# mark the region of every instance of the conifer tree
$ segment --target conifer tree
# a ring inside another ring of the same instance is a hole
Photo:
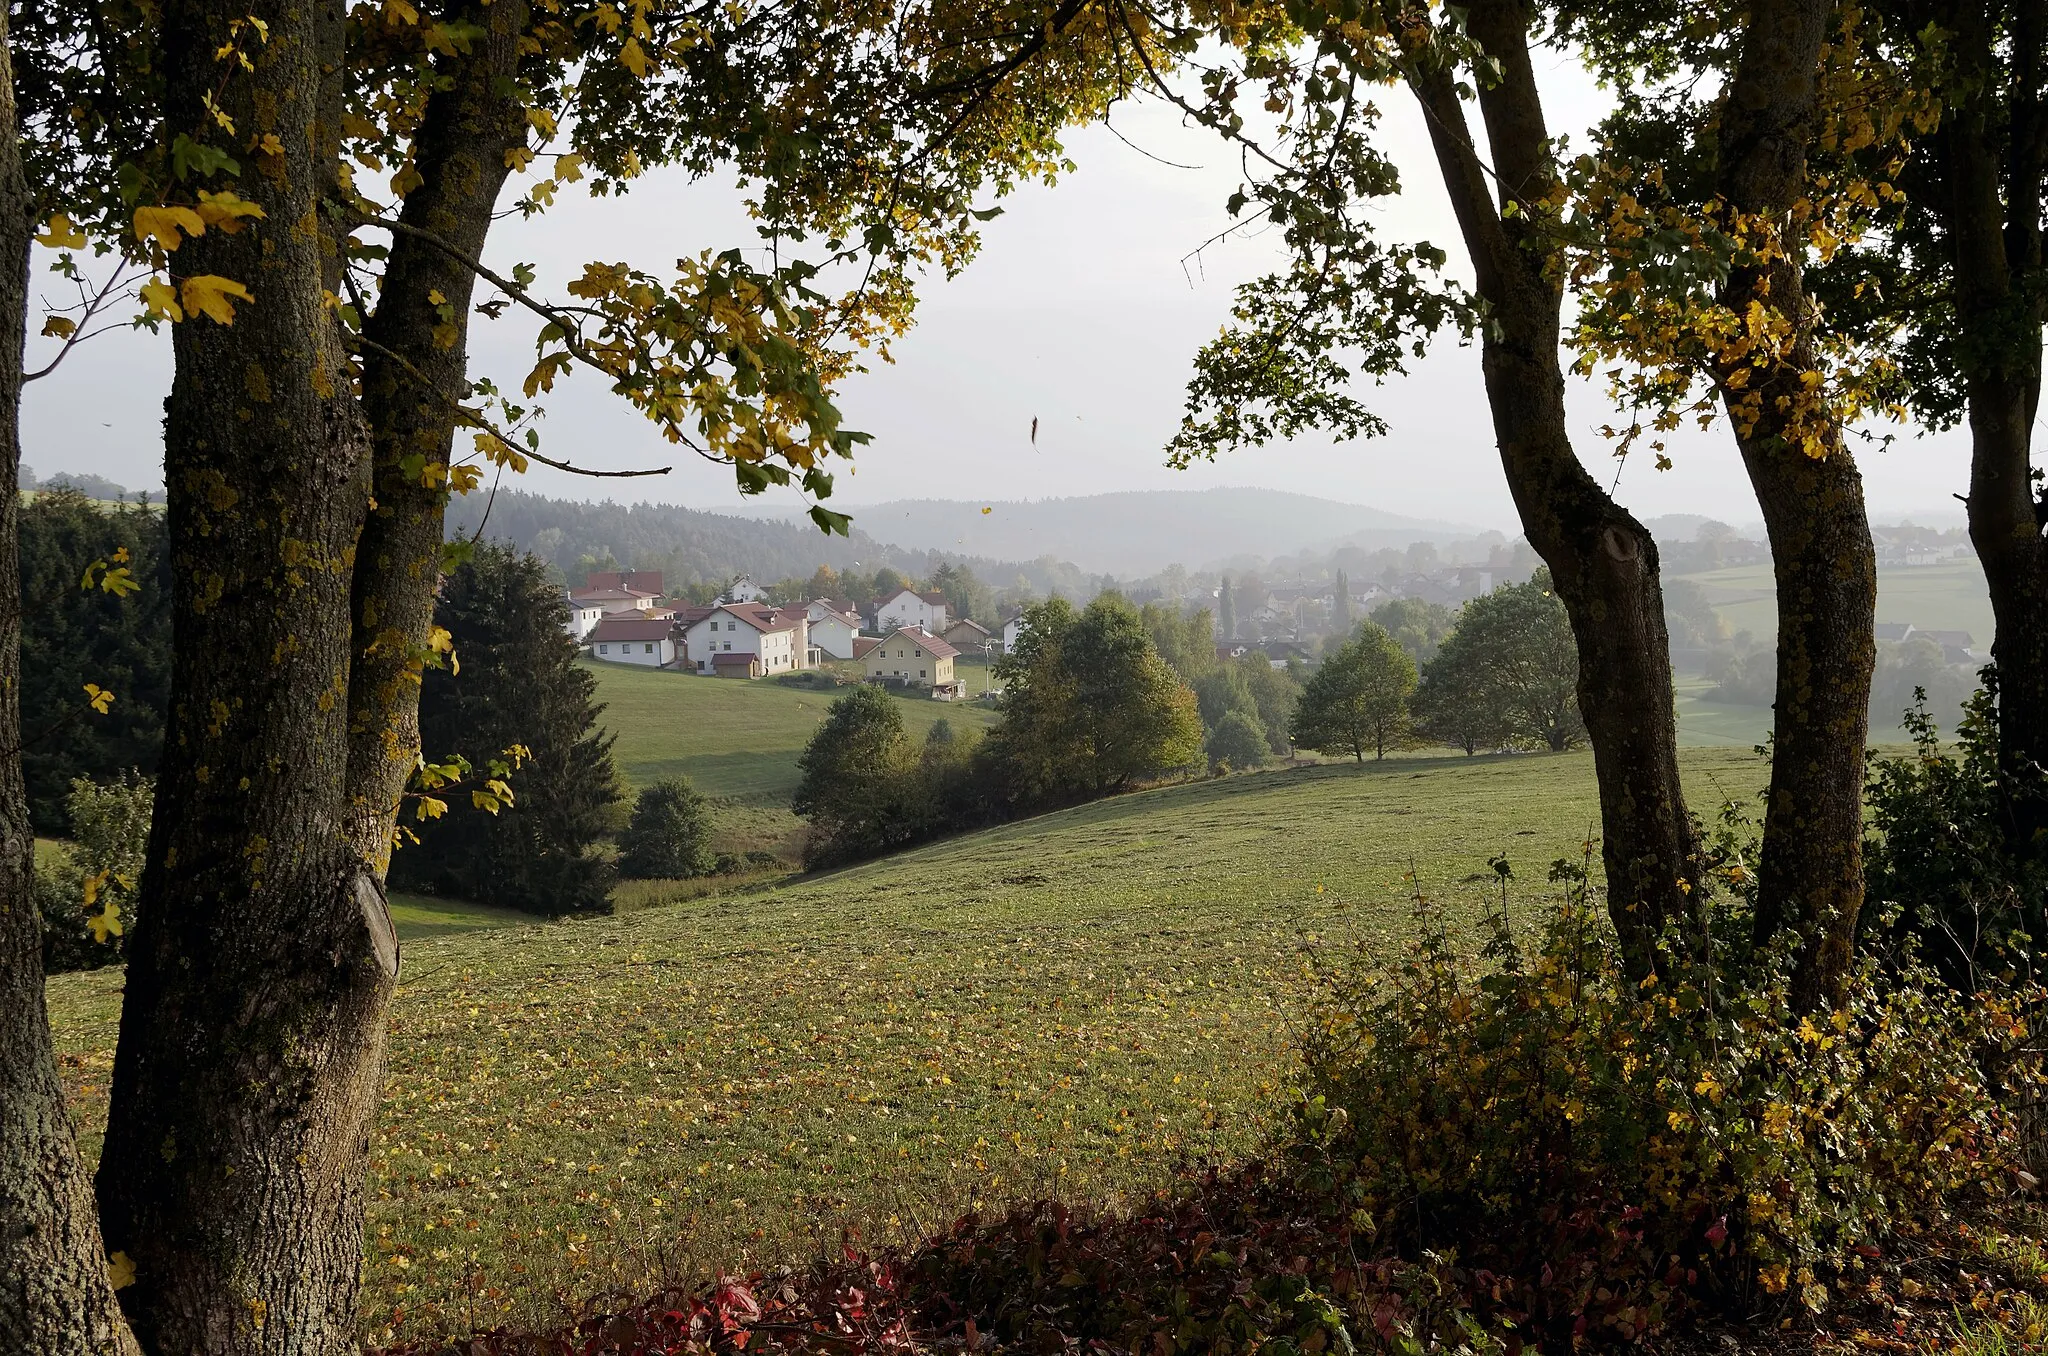
[[[427,669],[421,697],[421,742],[430,763],[458,756],[480,771],[496,760],[516,761],[509,805],[477,804],[466,784],[450,789],[445,815],[401,821],[420,840],[393,855],[393,880],[499,906],[548,915],[607,911],[612,870],[593,849],[612,829],[621,794],[611,756],[613,737],[599,730],[594,677],[576,662],[576,647],[561,627],[561,597],[539,559],[487,544],[448,578],[435,616],[452,641],[454,660],[445,667]]]

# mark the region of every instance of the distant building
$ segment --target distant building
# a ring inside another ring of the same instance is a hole
[[[841,600],[817,599],[811,601],[806,608],[810,644],[823,655],[838,659],[856,659],[854,644],[861,631],[860,617],[850,604],[843,604]]]
[[[906,588],[889,597],[878,601],[874,613],[876,631],[885,635],[905,627],[916,627],[936,636],[946,629],[949,616],[944,594],[936,592],[922,593]]]
[[[646,611],[654,606],[659,595],[648,591],[621,587],[588,588],[572,595],[572,602],[577,606],[598,608],[606,615],[625,612]]]
[[[603,607],[595,602],[579,601],[576,595],[564,592],[564,602],[566,613],[564,628],[568,635],[579,644],[583,643],[605,615]]]
[[[1004,622],[1001,634],[1001,642],[1002,652],[1006,654],[1014,653],[1025,629],[1024,615],[1020,613]]]
[[[919,628],[898,628],[865,653],[864,660],[865,675],[869,680],[907,687],[931,690],[934,695],[957,696],[962,689],[954,678],[953,661],[958,651],[945,641]]]
[[[811,667],[807,620],[802,612],[791,609],[775,609],[759,603],[727,603],[707,610],[687,609],[690,621],[677,620],[682,627],[684,660],[700,674],[739,677],[762,677]],[[750,667],[729,656],[754,656],[754,664]]]
[[[987,654],[996,642],[993,633],[987,628],[968,618],[961,618],[948,625],[941,634],[943,639],[962,654]]]
[[[1875,623],[1874,632],[1875,639],[1881,642],[1901,642],[1916,634],[1915,628],[1909,623],[1881,623]]]
[[[650,619],[632,615],[604,617],[590,632],[589,639],[592,654],[600,660],[654,667],[668,667],[674,663],[677,653],[672,623],[667,619]]]
[[[614,571],[610,572],[591,572],[586,575],[585,591],[612,590],[629,590],[660,596],[664,591],[664,577],[662,571]]]
[[[733,582],[726,594],[720,601],[730,603],[747,603],[758,602],[766,598],[766,591],[755,583],[746,575],[740,575]]]

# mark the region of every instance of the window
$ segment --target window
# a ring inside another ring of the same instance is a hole
[[[919,673],[920,678],[926,677],[926,670],[920,670]]]
[[[649,642],[645,647],[645,653],[651,655],[655,653],[655,645]]]
[[[601,654],[608,654],[608,644],[600,644],[598,648]]]
[[[725,651],[731,651],[732,647],[732,642],[729,640],[724,642],[723,647]]]

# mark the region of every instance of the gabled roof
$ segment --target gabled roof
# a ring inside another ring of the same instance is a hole
[[[946,606],[946,598],[942,592],[920,592],[907,586],[885,597],[877,600],[875,607],[878,612],[906,596],[913,598],[933,606]]]
[[[967,628],[979,633],[983,637],[987,637],[992,634],[989,629],[970,618],[961,618],[949,623],[946,629],[946,634],[950,635],[954,631]]]
[[[623,589],[647,592],[652,595],[659,595],[663,590],[663,573],[659,571],[607,571],[587,573],[585,589],[591,591],[603,589]]]
[[[775,608],[763,603],[726,603],[710,608],[686,610],[694,615],[683,625],[694,626],[717,613],[722,613],[744,622],[757,631],[766,634],[791,631],[806,620],[800,610]]]
[[[615,588],[590,589],[570,595],[574,601],[587,605],[603,605],[622,604],[636,608],[640,600],[655,598],[655,593],[639,590]]]
[[[672,635],[672,625],[668,619],[643,619],[637,616],[613,615],[601,620],[587,638],[593,642],[631,641],[654,641],[670,639]]]
[[[719,609],[713,605],[688,605],[675,610],[674,621],[678,627],[686,628],[704,620]]]
[[[759,656],[752,651],[722,652],[711,655],[711,661],[714,667],[737,666],[753,666],[759,662]]]
[[[844,600],[828,599],[821,599],[810,600],[805,609],[807,617],[812,609],[816,609],[822,614],[817,620],[823,620],[827,617],[838,620],[858,631],[860,624],[860,618],[857,610],[853,604]]]
[[[917,627],[900,627],[886,637],[884,641],[904,639],[926,650],[933,659],[958,656],[959,651],[945,641]]]
[[[857,660],[863,659],[876,647],[882,643],[881,638],[870,636],[858,635],[853,638],[853,658]]]

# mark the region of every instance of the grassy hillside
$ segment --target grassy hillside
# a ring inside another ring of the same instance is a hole
[[[1970,631],[1981,646],[1988,647],[1994,630],[1987,588],[1980,566],[1972,559],[1937,565],[1881,569],[1876,617],[1879,622],[1909,623],[1924,629],[1961,629]],[[1770,566],[1758,564],[1681,576],[1701,583],[1715,609],[1734,631],[1746,629],[1762,640],[1773,636],[1776,626],[1775,596]]]
[[[599,698],[608,705],[601,722],[618,736],[614,759],[629,785],[637,788],[664,776],[687,775],[705,795],[763,806],[785,806],[798,781],[796,761],[838,693],[832,690],[791,687],[776,682],[721,679],[585,660],[599,680]],[[907,731],[919,739],[941,718],[960,726],[987,727],[994,713],[980,704],[939,702],[924,697],[898,696]]]
[[[1284,1096],[1288,1021],[1298,1010],[1306,948],[1382,955],[1410,930],[1409,871],[1461,921],[1477,912],[1487,856],[1506,850],[1531,908],[1551,859],[1573,854],[1598,815],[1588,755],[1330,765],[1159,789],[999,828],[842,872],[604,919],[410,941],[392,1029],[387,1100],[375,1138],[365,1326],[423,1332],[547,1313],[555,1295],[647,1288],[666,1273],[805,1257],[855,1226],[868,1241],[906,1237],[972,1209],[1036,1192],[1098,1202],[1153,1188],[1186,1159],[1251,1150]],[[118,973],[57,977],[49,996],[74,1110],[96,1154],[118,1006]],[[1763,765],[1730,749],[1687,752],[1690,788],[1700,808],[1756,790]],[[768,694],[771,688],[703,680],[697,686]]]

